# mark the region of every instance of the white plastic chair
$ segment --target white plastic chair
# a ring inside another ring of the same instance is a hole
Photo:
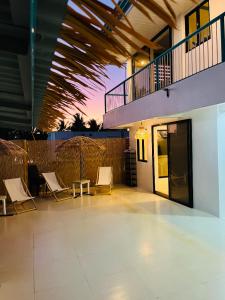
[[[62,181],[59,177],[57,179],[55,172],[49,172],[47,173],[42,173],[42,174],[45,179],[47,186],[51,193],[54,197],[57,200],[55,201],[60,201],[65,200],[70,198],[72,197],[62,198],[62,199],[57,197],[57,193],[60,193],[69,190],[69,187],[66,187]]]
[[[108,167],[99,167],[98,170],[96,185],[96,187],[109,187],[109,194],[111,194],[112,185],[113,183],[113,174],[112,167],[110,166]]]
[[[12,179],[7,179],[3,180],[5,186],[9,196],[13,204],[14,210],[15,210],[17,214],[26,212],[34,210],[38,209],[37,208],[34,199],[30,193],[24,181],[20,178],[14,178]],[[27,201],[31,201],[33,205],[33,208],[27,209],[24,208],[23,203]],[[18,211],[15,204],[20,204],[23,208],[23,210],[22,211]]]

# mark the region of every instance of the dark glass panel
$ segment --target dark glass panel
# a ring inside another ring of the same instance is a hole
[[[198,13],[194,12],[188,17],[188,26],[189,26],[188,30],[188,34],[190,34],[194,32],[198,29],[197,22],[197,14]],[[190,50],[196,47],[197,43],[197,35],[194,36],[190,39],[188,43],[189,43],[189,45],[188,49]]]
[[[210,22],[209,5],[209,4],[207,1],[205,4],[200,7],[199,15],[200,23],[200,27],[201,27]],[[202,42],[207,41],[210,37],[210,27],[208,27],[201,32],[200,37],[200,42]]]
[[[191,153],[192,149],[191,142],[191,120],[186,120],[188,121],[184,121],[171,124],[168,124],[169,152],[169,183],[170,199],[180,203],[184,205],[192,207],[193,206],[192,187],[192,157]]]

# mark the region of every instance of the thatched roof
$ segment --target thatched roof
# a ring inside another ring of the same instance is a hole
[[[78,148],[79,152],[81,150],[85,152],[88,152],[93,150],[94,147],[95,149],[95,150],[100,152],[102,153],[106,150],[105,147],[102,146],[98,144],[95,140],[88,137],[80,136],[76,137],[74,137],[68,140],[63,141],[62,143],[57,146],[56,151],[58,153],[65,151],[70,148]]]
[[[27,155],[27,152],[25,150],[14,143],[13,142],[2,139],[0,139],[0,155],[12,156],[16,156],[18,157],[22,156]]]
[[[44,98],[39,125],[40,128],[48,130],[56,126],[57,119],[64,119],[64,114],[76,109],[82,111],[81,107],[86,103],[87,98],[85,90],[96,89],[103,86],[103,78],[107,76],[105,72],[105,66],[110,65],[121,67],[122,63],[118,58],[122,56],[127,58],[131,55],[123,44],[128,44],[135,50],[141,50],[137,43],[141,42],[150,48],[159,48],[159,45],[150,41],[141,34],[135,30],[120,7],[115,0],[111,0],[114,5],[114,9],[98,0],[70,0],[74,5],[67,7],[67,14],[61,29],[60,38],[58,41],[48,84]],[[175,28],[175,13],[171,5],[176,0],[163,0],[163,7],[158,4],[156,0],[130,0],[131,3],[145,16],[152,22],[151,11],[158,16],[171,26]],[[136,43],[131,38],[131,36],[135,37]]]

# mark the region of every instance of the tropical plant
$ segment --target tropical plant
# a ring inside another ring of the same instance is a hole
[[[96,120],[94,119],[90,119],[87,123],[89,127],[88,129],[91,131],[99,131],[101,126],[101,124],[98,124]]]
[[[77,113],[73,116],[74,118],[74,120],[70,128],[72,132],[73,131],[82,131],[86,130],[86,128],[85,123],[83,117],[79,114],[81,113]]]
[[[66,126],[65,120],[60,120],[58,124],[57,131],[65,131],[67,128],[67,124]]]
[[[137,32],[120,7],[115,0],[111,0],[114,9],[99,0],[72,0],[68,2],[66,16],[61,28],[60,39],[58,39],[48,84],[44,97],[39,124],[41,128],[47,129],[55,127],[57,119],[62,118],[74,108],[83,113],[81,108],[87,100],[86,89],[96,89],[103,86],[104,82],[103,78],[107,76],[105,70],[105,66],[109,65],[122,66],[121,59],[130,57],[133,51],[145,51],[140,49],[140,44],[144,44],[150,48],[159,49],[160,45],[145,38],[141,33]],[[154,16],[157,16],[172,27],[175,27],[175,10],[176,0],[162,0],[162,5],[155,0],[130,0],[131,4],[145,16],[151,23],[154,27]],[[197,0],[188,0],[194,2]]]
[[[104,130],[103,123],[100,123],[99,125],[99,129],[100,131]]]

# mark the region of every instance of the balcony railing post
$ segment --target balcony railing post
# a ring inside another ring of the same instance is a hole
[[[123,89],[124,101],[124,105],[126,105],[126,85],[125,87],[126,82],[124,80],[123,85]]]
[[[106,114],[107,112],[107,102],[106,104],[107,100],[107,94],[105,94],[104,98],[105,112]]]
[[[135,75],[133,75],[132,80],[132,101],[136,100],[136,92],[135,79]]]
[[[157,58],[155,63],[156,71],[156,89],[157,91],[160,90],[159,79],[159,61]]]
[[[225,62],[225,23],[224,19],[225,17],[223,14],[220,19],[221,33],[221,58],[222,62]]]

